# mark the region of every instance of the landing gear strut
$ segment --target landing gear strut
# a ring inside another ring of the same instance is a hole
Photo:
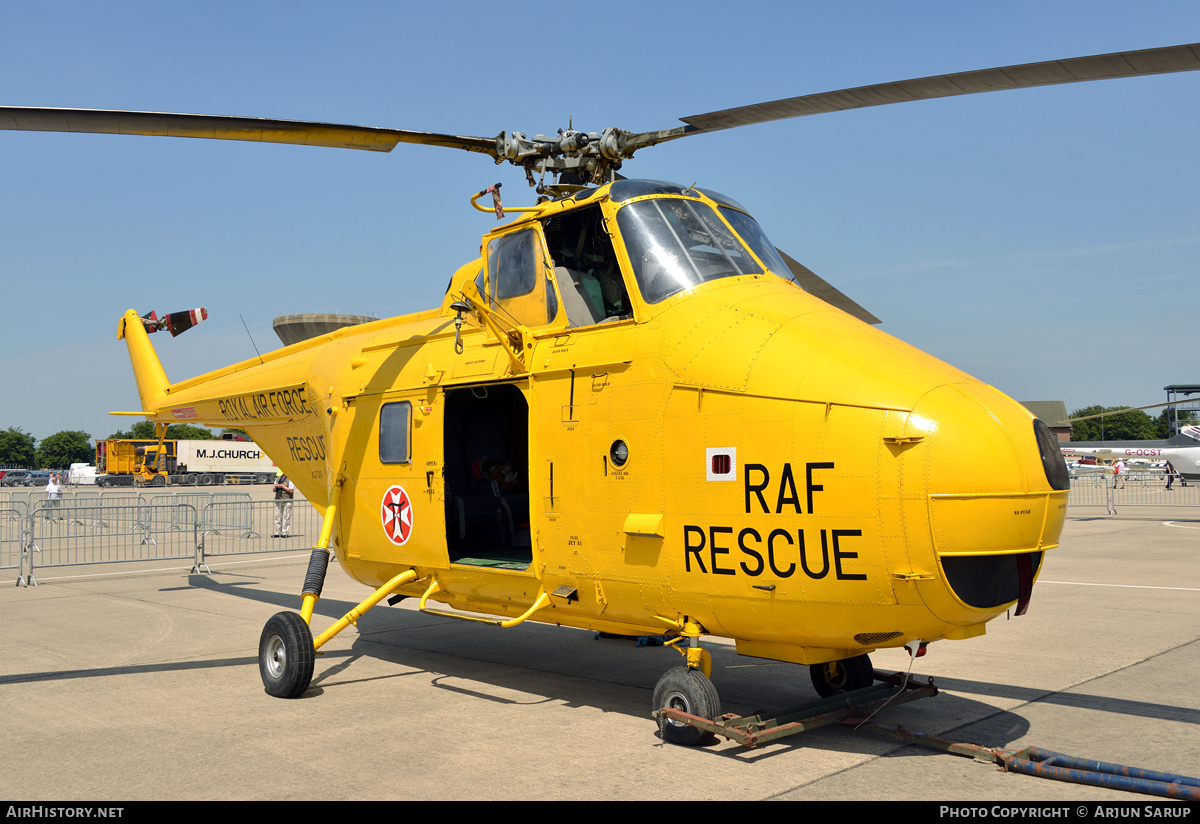
[[[688,665],[668,670],[658,681],[653,694],[652,707],[663,741],[684,746],[694,746],[712,738],[712,733],[657,713],[664,708],[700,718],[710,722],[721,715],[721,703],[716,689],[710,680],[712,660],[708,651],[699,646],[699,639],[704,633],[703,627],[697,622],[685,618],[678,622],[673,622],[680,633],[678,637],[667,643],[683,655]]]

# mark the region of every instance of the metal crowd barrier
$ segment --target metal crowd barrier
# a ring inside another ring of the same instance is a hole
[[[28,519],[26,511],[19,507],[9,504],[0,506],[0,569],[20,569],[22,564],[22,555],[29,542],[27,528]]]
[[[55,500],[21,498],[0,501],[0,569],[17,569],[17,585],[37,585],[35,570],[75,565],[116,563],[132,561],[193,559],[193,571],[204,571],[206,557],[309,549],[320,534],[321,519],[315,508],[303,499],[285,502],[253,501],[248,493],[190,493],[136,494],[67,497]]]
[[[1134,471],[1117,474],[1094,471],[1072,473],[1068,507],[1104,507],[1109,515],[1117,514],[1117,506],[1200,507],[1200,484],[1186,481],[1182,477],[1161,472]]]
[[[203,536],[203,550],[205,557],[284,550],[308,549],[314,545],[320,534],[321,516],[308,501],[299,499],[292,501],[215,502],[205,507],[202,516],[205,532]]]
[[[101,564],[140,560],[185,559],[195,557],[199,531],[195,508],[186,504],[84,505],[63,505],[63,501],[44,501],[35,506],[30,516],[30,534],[31,566],[42,568],[84,564]],[[163,527],[174,519],[185,524],[184,528],[173,530]],[[110,529],[113,522],[133,527],[126,529]]]

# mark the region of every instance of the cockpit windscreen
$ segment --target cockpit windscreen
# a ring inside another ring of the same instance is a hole
[[[618,223],[643,299],[650,303],[657,303],[672,295],[712,280],[740,275],[761,274],[763,270],[737,238],[706,204],[697,201],[671,198],[656,198],[628,204],[618,212]]]

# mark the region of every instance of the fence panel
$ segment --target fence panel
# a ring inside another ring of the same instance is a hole
[[[1169,476],[1161,472],[1142,472],[1138,471],[1111,476],[1110,483],[1112,487],[1114,506],[1200,506],[1200,485],[1190,483],[1178,476]]]
[[[294,501],[258,501],[214,502],[202,511],[202,557],[312,548],[319,536],[322,518],[307,500],[298,499]]]
[[[43,502],[34,507],[29,519],[34,566],[40,568],[84,564],[99,564],[141,560],[189,559],[195,557],[199,533],[196,509],[186,504],[114,504],[106,502],[100,505],[64,505],[60,502]],[[181,528],[156,531],[156,527],[174,522],[181,524]]]
[[[1110,480],[1112,476],[1099,472],[1088,472],[1084,473],[1072,473],[1070,479],[1070,488],[1068,500],[1068,507],[1103,507],[1107,510],[1111,510]]]
[[[28,520],[26,512],[22,506],[6,503],[0,510],[0,569],[20,569],[22,551],[28,542]]]

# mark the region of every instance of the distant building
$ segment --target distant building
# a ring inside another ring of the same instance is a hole
[[[273,324],[273,328],[283,344],[287,346],[349,326],[372,322],[379,319],[372,316],[366,316],[339,314],[321,314],[311,313],[275,317]]]
[[[1167,408],[1168,429],[1168,436],[1173,436],[1180,433],[1181,419],[1187,424],[1200,410],[1197,406],[1200,400],[1189,396],[1200,394],[1200,385],[1194,384],[1176,384],[1163,387],[1167,394],[1168,403],[1178,404]]]
[[[1058,401],[1039,401],[1021,402],[1021,404],[1037,418],[1047,425],[1056,436],[1060,442],[1070,442],[1071,430],[1070,424],[1066,422],[1068,415],[1064,401]]]

